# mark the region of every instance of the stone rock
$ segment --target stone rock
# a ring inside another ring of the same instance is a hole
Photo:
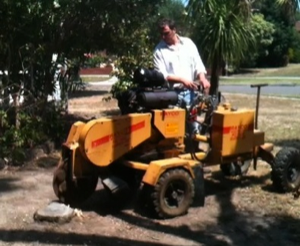
[[[66,205],[61,203],[56,202],[52,202],[46,207],[35,212],[33,217],[35,221],[43,221],[59,223],[67,223],[71,221],[71,220],[75,215],[74,209],[73,209]]]

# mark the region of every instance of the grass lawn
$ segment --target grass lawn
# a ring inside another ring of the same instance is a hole
[[[224,84],[250,84],[257,83],[280,84],[293,84],[300,85],[300,64],[290,64],[286,67],[274,68],[245,69],[242,73],[224,77],[226,76],[220,78],[220,82]]]
[[[268,141],[273,142],[279,147],[293,145],[300,147],[300,100],[296,99],[277,97],[265,96],[261,96],[260,104],[258,125],[261,130],[265,131],[265,136]],[[256,95],[245,95],[237,94],[223,93],[227,100],[234,105],[240,108],[251,108],[255,109],[256,99]]]
[[[272,78],[254,77],[221,77],[220,79],[220,83],[223,84],[237,84],[235,85],[242,84],[256,84],[260,83],[277,84],[277,85],[284,84],[291,84],[300,85],[300,77],[298,78],[281,78],[283,77],[277,78]]]
[[[272,77],[276,76],[281,77],[281,76],[292,77],[300,77],[300,64],[289,64],[289,65],[285,67],[273,68],[261,68],[249,69],[245,69],[244,73],[242,74],[235,74],[234,77],[245,77],[243,76],[250,77]]]

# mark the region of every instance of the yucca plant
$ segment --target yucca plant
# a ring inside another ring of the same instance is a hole
[[[299,11],[300,9],[300,0],[276,0],[276,4],[280,7],[287,17],[288,16],[292,21],[295,16],[296,11]]]
[[[251,3],[246,0],[189,0],[187,5],[188,15],[193,25],[194,31],[193,39],[195,40],[200,50],[201,55],[204,57],[208,67],[211,71],[211,87],[210,94],[215,94],[218,92],[219,82],[219,75],[220,69],[224,63],[238,63],[243,58],[249,54],[249,49],[255,45],[255,38],[250,27],[250,19],[252,15],[251,7]]]

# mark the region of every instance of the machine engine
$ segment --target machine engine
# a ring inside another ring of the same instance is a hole
[[[169,88],[168,83],[165,79],[162,73],[155,70],[142,68],[139,68],[134,71],[133,83],[134,84],[133,88],[127,91],[121,93],[117,96],[118,104],[122,114],[135,113],[139,113],[148,112],[154,109],[166,109],[176,105],[178,101],[178,97],[177,93]]]

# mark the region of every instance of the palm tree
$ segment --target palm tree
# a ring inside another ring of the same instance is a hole
[[[284,7],[286,7],[286,8],[294,11],[298,9],[299,11],[300,7],[300,0],[276,0],[276,3]]]
[[[223,62],[231,63],[238,62],[247,55],[251,55],[248,52],[250,47],[255,44],[255,39],[248,24],[252,15],[251,8],[251,2],[247,0],[189,0],[187,6],[189,19],[191,18],[194,29],[194,34],[193,38],[199,46],[201,55],[204,56],[211,69],[211,87],[210,94],[215,94],[218,92],[219,82],[219,72]]]
[[[276,4],[278,4],[282,9],[286,15],[293,19],[297,10],[300,10],[300,0],[276,0]]]

